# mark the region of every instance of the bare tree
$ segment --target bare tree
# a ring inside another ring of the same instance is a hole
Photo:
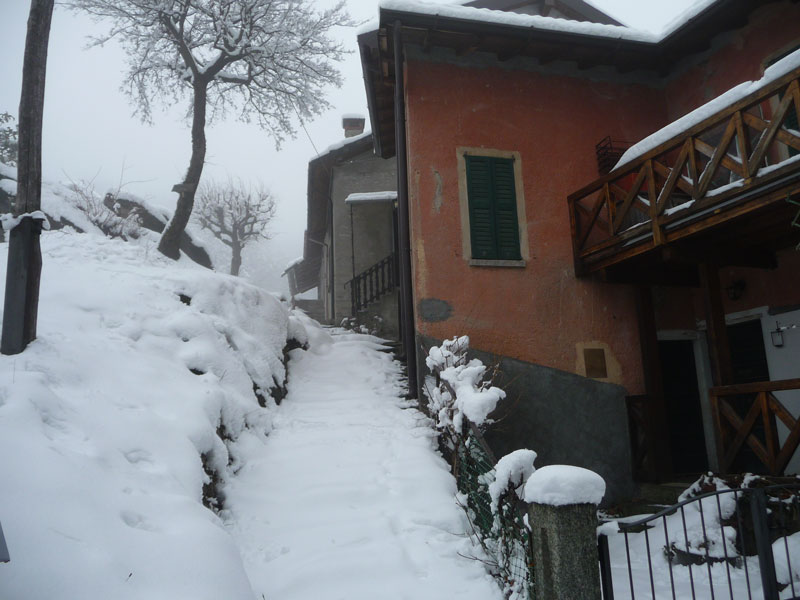
[[[240,181],[229,180],[226,185],[214,183],[206,184],[201,188],[197,214],[200,224],[211,232],[232,250],[230,273],[238,276],[242,260],[242,251],[248,243],[258,238],[270,239],[265,228],[275,215],[276,209],[274,198],[268,191],[262,188],[254,188],[245,185]]]
[[[254,117],[259,125],[271,134],[279,146],[285,135],[294,135],[294,117],[302,119],[320,113],[329,106],[322,93],[327,84],[340,85],[342,78],[332,62],[341,60],[344,54],[343,46],[329,36],[333,28],[352,24],[341,2],[329,10],[317,11],[310,6],[310,0],[68,0],[68,6],[84,10],[98,19],[109,19],[112,24],[108,34],[93,41],[99,45],[113,38],[119,39],[130,60],[124,88],[135,102],[138,112],[145,121],[151,120],[151,98],[159,98],[170,105],[191,92],[192,152],[189,167],[182,183],[172,187],[179,195],[174,216],[164,231],[158,247],[161,252],[174,259],[179,258],[179,239],[190,217],[205,158],[207,109],[214,115],[233,108],[242,120],[249,121]]]

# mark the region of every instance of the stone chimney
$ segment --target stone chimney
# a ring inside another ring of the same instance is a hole
[[[347,115],[343,115],[342,120],[342,124],[345,134],[345,138],[348,138],[362,134],[365,126],[365,119],[362,115],[349,114]]]

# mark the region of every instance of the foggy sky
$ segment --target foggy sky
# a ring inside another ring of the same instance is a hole
[[[190,126],[185,118],[188,101],[166,112],[154,112],[154,125],[145,125],[132,115],[133,107],[120,88],[124,74],[125,56],[115,42],[100,48],[85,49],[87,35],[103,33],[107,28],[81,15],[75,15],[57,4],[54,12],[49,49],[43,137],[43,174],[46,180],[92,180],[100,193],[125,183],[123,190],[173,210],[177,195],[170,192],[172,185],[181,181],[188,164],[190,152]],[[298,136],[277,150],[269,135],[254,124],[239,123],[231,118],[207,126],[207,163],[202,178],[226,179],[230,176],[264,184],[278,199],[278,214],[270,227],[273,237],[249,256],[250,274],[256,282],[272,289],[286,289],[285,279],[278,278],[286,263],[302,254],[302,243],[306,220],[306,173],[308,160],[343,137],[340,125],[342,113],[368,114],[354,28],[343,28],[336,33],[352,52],[340,67],[346,82],[341,89],[332,89],[328,98],[334,108],[306,125],[309,136],[299,127]],[[16,115],[20,92],[22,60],[29,3],[25,0],[0,0],[0,111]],[[657,32],[677,14],[691,4],[693,0],[593,0],[594,4],[630,26]],[[348,9],[355,20],[362,22],[377,19],[377,0],[348,0]],[[255,269],[255,256],[266,263]]]

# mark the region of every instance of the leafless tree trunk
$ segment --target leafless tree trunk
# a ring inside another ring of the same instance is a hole
[[[158,250],[168,257],[177,260],[180,255],[180,240],[193,210],[195,194],[203,171],[206,152],[206,138],[205,134],[207,90],[206,81],[203,79],[195,82],[193,92],[192,152],[189,166],[184,182],[172,189],[180,194],[174,215],[166,227],[159,242]]]
[[[242,243],[239,239],[235,231],[232,236],[232,257],[231,261],[230,274],[238,276],[241,267],[242,259]]]
[[[54,0],[32,0],[29,15],[23,69],[22,88],[19,112],[18,179],[17,196],[14,209],[14,216],[26,215],[41,209],[41,144],[47,55]],[[18,354],[36,337],[39,289],[42,262],[39,237],[42,221],[26,216],[10,233],[2,335],[0,350],[3,354]]]

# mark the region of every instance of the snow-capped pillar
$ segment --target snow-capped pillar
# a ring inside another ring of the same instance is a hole
[[[525,486],[525,500],[530,504],[529,519],[532,535],[535,595],[538,600],[556,600],[566,598],[573,600],[601,600],[596,530],[598,525],[597,508],[605,492],[605,481],[597,474],[584,468],[561,465],[553,465],[540,468],[531,475]]]

